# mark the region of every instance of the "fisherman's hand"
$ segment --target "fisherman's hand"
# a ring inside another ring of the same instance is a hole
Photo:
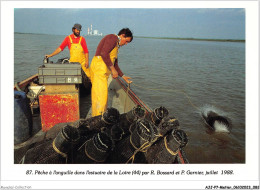
[[[52,57],[49,55],[45,55],[45,59],[46,58]]]
[[[131,79],[132,78],[124,75],[121,77],[129,84],[133,82],[129,80],[127,79]]]
[[[118,73],[114,67],[111,67],[112,77],[115,78],[113,79],[118,78]]]

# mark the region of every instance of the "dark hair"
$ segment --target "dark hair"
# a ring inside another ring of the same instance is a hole
[[[118,34],[118,36],[122,34],[125,34],[125,37],[131,37],[131,42],[133,39],[133,35],[129,28],[124,28],[120,30]]]

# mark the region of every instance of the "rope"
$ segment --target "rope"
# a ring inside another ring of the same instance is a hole
[[[131,139],[130,137],[130,141],[132,145],[133,145],[136,150],[135,150],[133,154],[126,163],[130,163],[128,162],[132,160],[132,164],[134,162],[135,156],[139,151],[144,152],[148,151],[146,150],[145,149],[151,146],[151,142],[150,144],[147,140],[140,148],[136,149],[137,148],[132,144]]]
[[[55,138],[52,144],[53,145],[53,149],[59,154],[61,155],[65,158],[67,158],[67,154],[66,154],[62,152],[56,147],[55,142],[56,138]]]
[[[146,90],[160,91],[171,92],[176,92],[183,93],[185,95],[192,107],[194,107],[194,108],[199,110],[199,108],[194,104],[192,102],[190,98],[187,93],[182,90],[178,90],[166,89],[160,89],[148,88],[135,84],[131,83],[135,86]]]
[[[159,119],[155,113],[155,109],[156,110],[155,108],[152,114],[156,116],[155,117],[159,120],[160,120],[160,117]]]
[[[98,160],[97,160],[88,154],[88,153],[85,147],[84,149],[85,155],[92,160],[96,162],[104,162],[105,160],[105,159],[100,161]],[[92,139],[89,140],[85,142],[88,142]],[[95,145],[94,146],[97,148]]]
[[[154,124],[156,125],[156,123],[153,118],[153,112],[151,115],[151,119]]]
[[[164,137],[164,143],[167,150],[171,155],[176,156],[178,152],[178,150],[175,152],[173,151],[168,147],[166,137]]]
[[[113,124],[106,121],[105,120],[103,117],[103,112],[101,118],[101,119],[105,124],[109,125]]]
[[[157,138],[163,137],[160,134],[159,135],[155,135],[156,137],[155,139],[153,136],[150,142],[148,141],[147,141],[139,148],[136,147],[133,143],[131,139],[131,136],[130,138],[130,142],[132,146],[136,149],[133,154],[126,163],[130,163],[129,162],[131,159],[133,164],[135,157],[135,156],[139,151],[142,152],[146,152],[151,145],[156,141],[159,139]],[[146,140],[141,137],[142,136],[138,136],[144,140]]]

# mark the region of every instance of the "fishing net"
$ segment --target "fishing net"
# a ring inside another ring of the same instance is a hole
[[[144,108],[143,108],[139,105],[138,105],[131,110],[125,114],[125,116],[126,120],[130,123],[132,123],[138,119],[143,118],[145,116],[145,112]]]
[[[133,131],[132,129],[132,134],[130,136],[130,140],[131,144],[136,148],[134,149],[139,149],[146,143],[148,143],[152,141],[154,135],[154,131],[150,123],[146,120],[143,120],[141,119],[136,122],[135,122],[133,127],[134,129]]]
[[[141,118],[144,118],[145,114],[145,112],[144,108],[143,108],[139,105],[138,105],[128,112],[120,115],[120,120],[119,122],[121,127],[124,131],[125,136],[130,134],[129,132],[129,128],[132,123]]]
[[[157,126],[159,125],[161,121],[164,117],[168,116],[169,112],[168,109],[164,108],[166,107],[161,106],[161,107],[154,109],[154,111],[149,113],[146,115],[146,119],[147,119],[153,123]]]
[[[115,108],[111,107],[109,108],[104,112],[102,116],[102,120],[108,125],[112,125],[119,122],[120,115],[119,111]]]
[[[154,111],[145,115],[145,110],[138,105],[128,112],[120,115],[118,110],[114,108],[109,108],[102,115],[86,119],[81,119],[75,122],[63,123],[57,124],[48,131],[39,136],[37,141],[33,141],[29,144],[15,151],[15,157],[16,163],[31,164],[54,164],[77,163],[145,163],[188,163],[183,150],[188,141],[186,133],[179,129],[179,121],[173,116],[168,116],[168,110],[163,107],[156,108]],[[181,154],[175,154],[178,150]]]
[[[73,147],[74,146],[79,142],[80,136],[78,129],[69,125],[64,126],[62,129],[58,134],[56,138],[54,139],[53,144],[53,148],[58,151],[56,152],[62,153],[67,155],[67,153],[71,151]]]
[[[35,164],[58,164],[72,162],[73,155],[73,151],[74,147],[77,143],[80,137],[77,128],[73,127],[69,125],[66,125],[66,126],[62,128],[54,140],[48,140],[28,150],[25,155],[22,159],[20,163],[25,164],[30,164],[28,163]]]
[[[22,147],[16,148],[14,150],[14,163],[17,164],[18,164],[28,150],[36,146],[36,143],[31,143],[33,144],[26,145]]]
[[[180,129],[176,129],[178,130],[173,130],[172,132],[172,136],[173,136],[176,142],[178,142],[180,148],[184,148],[188,142],[188,138],[186,133],[182,130]]]
[[[175,129],[177,130],[172,130],[172,132],[167,134],[164,138],[160,138],[158,142],[154,144],[149,148],[145,154],[146,159],[148,163],[153,164],[159,163],[163,164],[164,163],[166,164],[175,163],[178,155],[178,151],[182,148],[187,145],[188,139],[186,134],[183,130]]]
[[[116,123],[118,124],[114,124],[111,128],[106,128],[103,132],[105,133],[112,139],[113,143],[114,143],[121,140],[122,139],[124,134],[124,130],[121,127],[119,123]]]
[[[63,128],[68,125],[72,127],[77,128],[80,122],[80,120],[78,120],[73,122],[59,123],[55,125],[47,131],[46,130],[45,139],[47,139],[48,140],[56,138],[56,137],[58,134],[62,129]]]
[[[91,131],[95,133],[97,133],[103,130],[104,128],[113,126],[114,124],[118,123],[120,118],[120,114],[118,110],[114,108],[110,107],[112,108],[109,108],[101,115],[93,117],[87,119],[81,120],[79,127],[78,126],[81,135],[85,135],[87,133]]]
[[[151,128],[150,122],[144,119],[138,119],[137,121],[133,123],[130,127],[130,131],[131,135],[119,141],[112,152],[109,157],[109,161],[113,163],[127,163],[131,161],[133,164],[133,162],[137,163],[144,162],[143,160],[138,160],[136,155],[139,153],[139,158],[143,157],[140,154],[141,152],[145,152],[150,145],[151,142],[154,136],[154,132],[152,126]]]
[[[105,131],[109,131],[108,135],[109,133],[111,136],[111,132],[110,131],[113,126],[119,122],[120,116],[119,112],[117,109],[110,107],[112,108],[109,108],[101,115],[93,117],[86,119],[81,119],[79,122],[78,129],[80,133],[80,142],[79,144],[81,145],[91,138],[97,133]]]
[[[107,158],[112,147],[112,141],[110,137],[105,133],[100,132],[100,133],[95,134],[95,135],[84,143],[83,146],[81,146],[77,153],[76,163],[98,163],[105,162],[105,161]]]
[[[130,136],[128,136],[117,143],[117,144],[109,155],[106,163],[126,163],[129,158],[134,154],[135,149],[130,143]]]
[[[53,148],[52,143],[54,141],[48,141],[44,143],[33,148],[28,150],[22,159],[21,158],[20,164],[63,164],[67,163],[67,158],[56,152]]]
[[[164,136],[165,135],[169,132],[171,131],[179,128],[179,121],[173,116],[166,116],[168,117],[164,117],[158,126],[158,131],[160,135],[160,136]]]

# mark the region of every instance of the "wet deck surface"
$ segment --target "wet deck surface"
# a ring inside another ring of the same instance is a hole
[[[125,100],[125,96],[127,94],[118,94],[117,90],[115,88],[114,84],[110,82],[112,82],[112,78],[109,78],[108,83],[109,88],[108,91],[108,107],[112,107],[117,109],[118,110],[120,114],[124,113],[128,110],[132,108],[131,106],[131,108],[127,105],[125,101],[130,101],[129,99]],[[90,118],[91,116],[92,111],[91,110],[91,94],[87,95],[89,96],[81,97],[80,100],[80,118]],[[124,97],[122,97],[123,95]]]

